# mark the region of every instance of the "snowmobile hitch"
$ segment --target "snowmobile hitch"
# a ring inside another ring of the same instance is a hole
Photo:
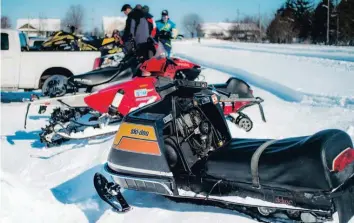
[[[121,189],[120,185],[113,182],[108,182],[108,181],[102,174],[98,173],[96,173],[93,180],[94,182],[94,186],[97,192],[101,199],[111,206],[114,210],[118,212],[123,213],[127,212],[131,210],[131,208],[125,199],[120,190]]]
[[[266,122],[265,114],[264,113],[263,106],[260,104],[265,101],[261,98],[260,97],[256,97],[256,98],[259,108],[261,115],[263,121]]]

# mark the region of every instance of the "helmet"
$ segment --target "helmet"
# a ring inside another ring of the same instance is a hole
[[[163,15],[161,16],[168,15],[168,11],[167,10],[163,10],[161,14]]]
[[[149,6],[145,5],[143,7],[143,11],[146,11],[144,12],[149,13]]]
[[[127,10],[128,9],[132,9],[132,7],[128,4],[124,4],[121,9],[122,12]]]

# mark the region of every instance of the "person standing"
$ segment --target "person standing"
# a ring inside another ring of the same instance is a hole
[[[167,10],[163,10],[161,14],[161,19],[157,21],[156,20],[156,25],[157,31],[156,36],[158,39],[163,45],[168,54],[168,58],[170,55],[172,47],[171,43],[171,39],[175,39],[177,35],[177,31],[175,23],[174,23],[170,20],[169,15]]]
[[[148,15],[142,9],[140,5],[134,9],[128,4],[124,4],[121,10],[127,17],[124,33],[122,37],[126,50],[129,51],[132,47],[129,42],[132,38],[136,44],[137,50],[137,55],[145,57],[149,57],[148,48],[149,50],[148,40],[151,36],[152,29],[153,27],[150,23],[150,19]]]

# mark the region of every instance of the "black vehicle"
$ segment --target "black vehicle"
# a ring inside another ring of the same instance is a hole
[[[117,211],[124,212],[130,210],[130,206],[120,192],[120,188],[160,194],[177,201],[193,202],[205,205],[211,205],[234,209],[260,221],[273,222],[281,216],[299,222],[320,222],[331,220],[334,213],[338,211],[340,223],[348,222],[354,215],[354,152],[352,140],[344,131],[332,129],[321,131],[313,135],[278,140],[268,139],[250,139],[232,138],[223,114],[215,89],[211,90],[205,82],[180,80],[161,83],[159,86],[163,99],[159,102],[148,105],[125,116],[116,135],[104,169],[112,178],[114,182],[110,182],[100,173],[96,173],[93,182],[99,196]],[[216,90],[220,95],[225,92]],[[280,211],[284,215],[278,215]]]

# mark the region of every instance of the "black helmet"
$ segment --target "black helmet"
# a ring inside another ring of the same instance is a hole
[[[128,9],[132,9],[132,7],[128,4],[124,4],[122,8],[121,9],[122,12],[127,10]]]
[[[143,7],[143,11],[147,13],[149,13],[149,6],[145,5]]]
[[[167,10],[163,10],[161,14],[163,15],[161,16],[168,15],[168,11]]]

